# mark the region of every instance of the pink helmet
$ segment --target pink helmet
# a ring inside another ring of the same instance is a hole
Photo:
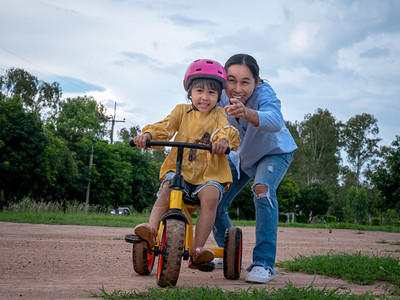
[[[226,85],[226,74],[225,70],[222,65],[217,62],[213,60],[207,59],[198,59],[191,63],[187,69],[185,74],[184,81],[184,87],[187,92],[190,85],[193,80],[197,78],[207,78],[214,79],[221,83],[223,90]]]

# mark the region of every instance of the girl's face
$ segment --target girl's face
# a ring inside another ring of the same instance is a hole
[[[259,78],[256,82],[249,68],[245,65],[231,65],[227,71],[227,84],[225,88],[225,91],[229,99],[235,98],[245,104],[251,96],[254,90],[259,85]]]
[[[219,97],[217,90],[215,90],[211,88],[205,84],[197,84],[192,88],[191,92],[191,96],[192,104],[201,112],[208,112],[213,108],[215,107],[218,101],[218,97]]]

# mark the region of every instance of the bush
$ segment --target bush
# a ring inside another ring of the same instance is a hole
[[[287,215],[285,214],[279,214],[279,222],[286,223],[288,218],[287,219]]]
[[[336,221],[337,221],[335,216],[330,215],[326,215],[325,217],[324,215],[324,221],[327,223],[336,223]]]
[[[383,224],[386,225],[390,225],[394,224],[395,221],[397,221],[398,217],[396,210],[392,209],[388,209],[383,215]]]
[[[300,223],[304,223],[306,224],[308,223],[308,219],[306,215],[304,214],[299,214],[301,215],[296,215],[295,220],[296,218],[296,222]]]
[[[400,227],[400,221],[398,220],[396,221],[394,221],[393,224],[394,226],[399,227]]]
[[[350,218],[348,220],[347,218],[345,222],[350,224],[354,224],[354,219]]]
[[[371,221],[370,225],[375,226],[379,226],[381,225],[380,218],[376,217],[373,217],[371,220]]]
[[[108,210],[98,205],[90,205],[86,207],[85,203],[80,202],[76,201],[56,202],[52,202],[36,201],[28,197],[24,197],[21,201],[14,203],[7,208],[6,207],[6,211],[15,212],[27,212],[48,213],[55,212],[72,213],[76,213],[76,214],[89,212],[90,213],[104,213]]]

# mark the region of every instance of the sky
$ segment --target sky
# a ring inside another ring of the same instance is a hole
[[[141,127],[163,119],[178,104],[187,102],[182,82],[186,68],[194,59],[205,58],[217,60],[223,65],[232,54],[247,53],[256,58],[261,70],[261,78],[268,80],[280,99],[285,120],[292,122],[302,122],[307,114],[314,114],[318,108],[326,109],[339,121],[345,122],[350,118],[365,113],[372,114],[377,120],[382,145],[390,146],[400,132],[400,0],[304,0],[226,1],[204,0],[200,1],[174,0],[0,0],[0,75],[5,75],[10,68],[21,68],[43,81],[59,83],[63,91],[63,98],[87,95],[106,106],[108,114],[123,122],[116,122],[114,132],[137,125]]]

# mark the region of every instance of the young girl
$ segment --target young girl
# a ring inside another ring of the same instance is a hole
[[[184,87],[187,92],[187,98],[191,100],[191,104],[178,104],[165,119],[152,125],[148,125],[143,128],[142,133],[134,138],[134,143],[139,147],[146,149],[146,140],[170,140],[175,136],[174,141],[180,142],[212,144],[212,153],[202,150],[196,151],[185,149],[184,155],[185,159],[182,166],[182,175],[185,180],[185,192],[190,195],[197,195],[200,201],[201,211],[197,223],[193,246],[190,253],[189,268],[196,269],[199,263],[210,262],[215,258],[212,250],[203,248],[212,229],[215,219],[217,206],[223,193],[232,181],[232,176],[227,158],[224,154],[228,146],[235,151],[240,143],[238,131],[234,127],[230,126],[223,108],[215,106],[220,99],[222,91],[226,85],[226,74],[224,68],[216,61],[204,59],[193,61],[189,66],[184,77]],[[161,217],[169,210],[170,192],[169,183],[175,174],[176,168],[176,148],[173,147],[160,169],[161,186],[150,216],[149,223],[140,224],[135,227],[134,232],[137,236],[147,241],[150,247],[154,247]]]

